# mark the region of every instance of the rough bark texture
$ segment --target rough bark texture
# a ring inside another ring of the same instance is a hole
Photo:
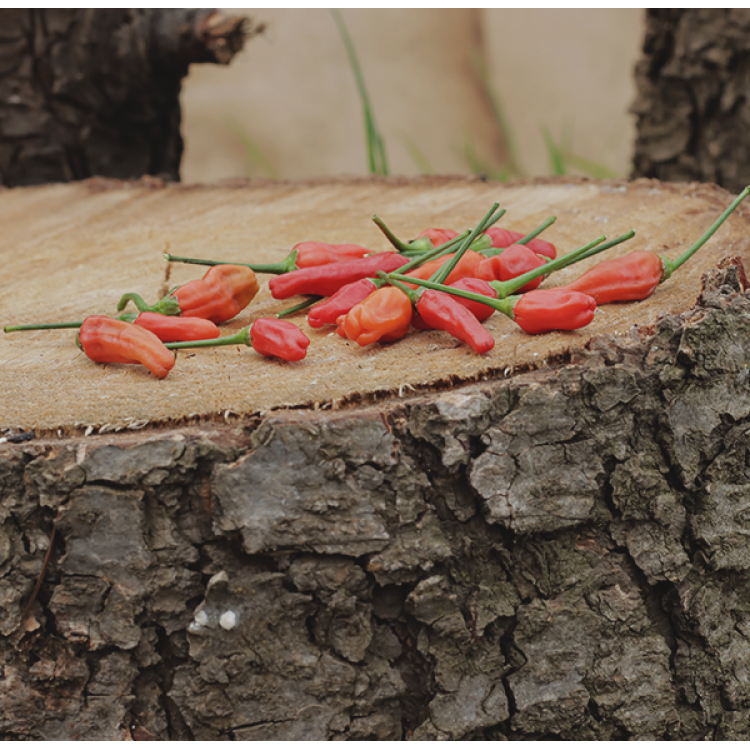
[[[191,62],[228,63],[249,35],[262,29],[252,29],[243,18],[227,18],[211,10],[181,9],[0,9],[0,184],[11,186],[74,180],[96,175],[125,178],[159,174],[177,180],[183,146],[180,131],[179,86]]]
[[[750,75],[750,10],[741,8],[723,9],[660,9],[648,9],[643,55],[636,69],[638,96],[632,110],[638,117],[633,176],[657,177],[663,180],[715,182],[733,192],[739,192],[750,180],[750,99],[747,82]]]
[[[37,441],[0,448],[0,646],[1,650],[0,733],[5,739],[229,738],[238,739],[749,739],[750,681],[750,449],[750,297],[741,290],[741,268],[731,265],[708,276],[698,307],[679,317],[665,315],[654,329],[592,339],[589,350],[555,367],[358,410],[275,412],[252,424],[183,429],[142,434]],[[26,620],[20,618],[41,570],[53,523],[57,530],[45,580]]]

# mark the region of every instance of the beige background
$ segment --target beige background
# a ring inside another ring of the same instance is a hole
[[[550,174],[548,155],[540,129],[545,125],[558,142],[567,138],[574,153],[604,165],[619,176],[627,176],[634,138],[634,120],[627,110],[634,98],[633,69],[642,45],[643,9],[358,9],[341,11],[357,51],[378,125],[384,135],[393,174],[418,174],[423,171],[409,152],[408,142],[415,144],[436,173],[470,173],[465,153],[469,143],[484,164],[497,170],[503,161],[503,143],[476,71],[476,62],[484,60],[492,89],[503,105],[520,163],[527,176]],[[289,179],[319,175],[366,174],[367,165],[361,109],[352,72],[332,16],[326,9],[232,9],[224,12],[245,15],[268,26],[264,35],[254,38],[227,69],[213,65],[193,65],[183,89],[183,131],[186,143],[182,172],[184,182],[199,182],[239,176],[266,176]],[[250,159],[241,138],[249,139],[259,155]]]

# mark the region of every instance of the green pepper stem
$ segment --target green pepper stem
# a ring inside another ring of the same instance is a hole
[[[415,240],[409,243],[407,243],[398,238],[381,218],[376,214],[371,217],[373,221],[379,228],[392,245],[400,252],[429,252],[432,248],[432,242],[426,237]]]
[[[391,285],[399,289],[407,295],[412,305],[416,307],[417,304],[421,295],[422,289],[416,290],[410,288],[400,281],[387,275],[383,271],[379,271],[378,274],[383,276],[382,281]]]
[[[600,244],[607,238],[603,235],[595,240],[565,255],[507,281],[498,281],[488,282],[497,291],[499,299],[507,297],[541,276],[545,276],[559,269],[570,265],[578,260],[585,254],[593,250],[600,252],[605,248]]]
[[[174,298],[170,292],[157,303],[151,306],[147,305],[140,295],[133,293],[124,294],[118,303],[117,310],[122,311],[127,305],[128,301],[132,301],[140,312],[154,312],[166,315],[176,316],[181,314],[181,311],[178,299]]]
[[[132,301],[140,312],[145,312],[152,311],[152,308],[145,302],[141,296],[135,293],[127,293],[123,295],[118,303],[117,310],[122,311],[127,305],[128,301]]]
[[[285,309],[275,314],[274,318],[280,319],[288,316],[305,309],[311,306],[323,298],[322,296],[314,295],[291,307]]]
[[[634,230],[629,230],[627,233],[605,243],[600,246],[597,246],[573,258],[567,263],[559,268],[563,268],[600,253],[616,245],[633,238],[636,234]],[[562,257],[568,259],[571,257],[571,253]]]
[[[499,203],[495,202],[479,223],[465,240],[461,244],[451,259],[445,263],[432,275],[431,280],[437,283],[443,283],[448,277],[476,237],[496,222],[507,212],[504,208],[498,211]]]
[[[541,225],[531,232],[517,241],[515,244],[526,244],[534,239],[550,226],[555,223],[557,217],[553,216],[545,220]]]
[[[714,234],[729,216],[750,193],[750,184],[744,188],[744,189],[721,215],[698,240],[675,260],[670,260],[662,256],[662,260],[664,264],[664,270],[662,281],[666,280],[676,270],[694,255]]]
[[[49,323],[30,324],[10,326],[5,326],[3,330],[7,333],[18,331],[43,330],[52,329],[62,329],[79,328],[82,324],[83,321],[69,321],[71,322]]]
[[[434,248],[428,252],[421,254],[396,270],[400,273],[405,273],[416,267],[418,267],[429,261],[448,253],[469,235],[469,230],[465,230],[463,233],[443,244]],[[382,286],[385,282],[381,279],[372,279],[378,288]]]
[[[552,216],[547,219],[538,227],[524,237],[521,238],[512,244],[519,244],[524,245],[534,239],[556,221],[556,217]],[[485,256],[490,257],[501,254],[506,248],[496,248],[490,247],[486,250],[482,251]]]
[[[396,281],[408,283],[412,283],[425,288],[432,289],[485,304],[499,311],[503,311],[502,300],[476,293],[448,286],[443,284],[425,280],[417,279],[394,272],[390,273],[379,271],[378,274],[383,280],[389,283]]]
[[[257,273],[282,274],[298,269],[296,262],[299,250],[292,250],[284,260],[276,263],[264,264],[259,264],[243,263],[228,261],[219,261],[206,259],[182,257],[164,253],[164,257],[167,261],[210,266],[223,265],[237,265],[247,267]]]
[[[251,326],[247,326],[234,334],[222,337],[212,339],[192,341],[174,342],[165,343],[165,346],[170,349],[199,348],[218,346],[235,345],[240,345],[251,346],[250,330]]]
[[[392,245],[400,252],[409,255],[415,254],[430,253],[433,249],[432,243],[430,239],[426,237],[422,237],[407,243],[398,238],[378,215],[373,215],[371,218],[381,230]],[[490,238],[478,237],[473,241],[471,249],[480,252],[492,246]],[[493,225],[505,213],[505,209],[492,221]]]
[[[551,262],[507,282],[490,282],[490,286],[497,291],[499,295],[495,298],[456,288],[432,281],[427,281],[394,273],[386,274],[382,272],[378,275],[387,280],[393,279],[432,289],[486,304],[507,315],[507,304],[503,305],[503,300],[528,283],[539,277],[564,266],[563,260],[568,259],[568,266],[573,256],[579,257],[607,239],[603,236]],[[596,248],[600,251],[605,248]]]

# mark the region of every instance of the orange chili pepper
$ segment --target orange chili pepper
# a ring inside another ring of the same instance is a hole
[[[88,358],[98,363],[142,364],[158,378],[166,377],[175,364],[175,358],[155,334],[145,328],[124,321],[103,316],[88,316],[83,322],[77,335],[77,342]]]
[[[161,314],[203,318],[218,324],[225,322],[234,317],[246,307],[259,291],[259,285],[254,272],[248,267],[229,264],[212,265],[201,279],[196,279],[174,289],[155,305],[148,306],[139,295],[132,293],[124,294],[118,304],[117,310],[122,311],[129,301],[133,301],[141,312],[156,312]]]
[[[392,341],[402,337],[409,331],[412,315],[412,305],[408,296],[400,290],[390,286],[384,286],[371,294],[362,302],[356,305],[344,316],[340,316],[337,321],[339,334],[357,342],[362,347],[380,340]]]

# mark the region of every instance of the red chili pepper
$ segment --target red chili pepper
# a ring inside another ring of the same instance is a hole
[[[148,306],[139,295],[131,293],[123,295],[118,304],[117,310],[123,310],[129,301],[133,301],[141,312],[156,312],[161,314],[203,318],[218,324],[228,321],[244,309],[256,295],[260,288],[254,272],[246,266],[227,264],[213,265],[201,279],[196,279],[174,289],[155,305]]]
[[[447,294],[425,288],[415,305],[421,319],[429,326],[434,329],[443,330],[470,346],[479,353],[485,353],[493,348],[495,343],[494,339],[471,312],[455,298]]]
[[[294,246],[293,250],[297,250],[296,264],[299,269],[355,260],[360,259],[374,251],[356,244],[331,244],[320,242],[302,242]]]
[[[581,292],[594,297],[598,305],[619,301],[643,300],[651,295],[664,277],[664,264],[662,258],[650,252],[636,251],[622,257],[599,262],[573,282],[557,288]]]
[[[476,277],[476,269],[480,262],[485,260],[484,256],[472,250],[467,250],[460,259],[444,283],[450,284],[463,278]],[[414,278],[423,279],[428,279],[447,261],[456,254],[452,253],[436,259],[410,271],[406,275]]]
[[[392,286],[384,286],[371,294],[362,302],[353,307],[345,316],[340,316],[337,321],[339,334],[357,342],[362,347],[380,340],[392,341],[402,337],[408,333],[412,316],[412,305],[408,295]]]
[[[488,281],[508,281],[518,277],[541,266],[545,265],[545,261],[527,247],[523,245],[514,244],[505,249],[502,254],[487,258],[477,265],[476,277]],[[521,287],[518,291],[525,292],[536,289],[545,277],[541,276]]]
[[[469,277],[460,280],[448,286],[461,290],[469,291],[495,298],[497,297],[497,292],[487,281],[482,279]],[[482,303],[456,296],[451,297],[464,306],[474,315],[477,320],[481,322],[489,318],[495,312],[494,308]]]
[[[100,363],[142,364],[158,378],[166,377],[175,364],[175,358],[155,334],[145,328],[124,321],[103,316],[88,316],[83,322],[76,337],[78,345],[91,360]]]
[[[493,227],[484,232],[491,238],[493,247],[498,248],[507,248],[515,243],[524,237],[522,233],[502,228]],[[556,248],[553,244],[539,238],[535,238],[525,243],[528,248],[539,255],[552,259],[556,258]]]
[[[408,263],[407,258],[397,253],[375,253],[359,260],[297,270],[271,279],[269,285],[273,298],[284,299],[300,294],[309,294],[329,297],[345,285],[364,278],[376,276],[379,270],[390,272]]]
[[[379,287],[370,279],[365,278],[342,287],[327,299],[313,306],[310,310],[308,316],[308,324],[315,329],[328,324],[334,324],[341,315],[345,315],[357,304],[363,301]]]
[[[221,334],[219,328],[211,321],[202,318],[190,317],[185,318],[150,312],[142,312],[131,322],[154,333],[162,342],[189,341],[218,338]]]
[[[510,296],[500,302],[504,305],[503,311],[510,317],[527,333],[536,334],[557,330],[574,330],[588,325],[593,319],[596,307],[596,301],[588,295],[580,292],[554,289],[532,291],[522,295]]]
[[[446,243],[458,236],[458,233],[452,230],[446,229],[431,228],[420,233],[416,239],[420,239],[424,237],[428,238],[432,244],[433,247],[437,247]]]
[[[271,318],[259,318],[250,327],[250,334],[251,346],[259,353],[268,357],[274,357],[289,361],[299,361],[305,357],[310,341],[298,326],[288,321]]]

